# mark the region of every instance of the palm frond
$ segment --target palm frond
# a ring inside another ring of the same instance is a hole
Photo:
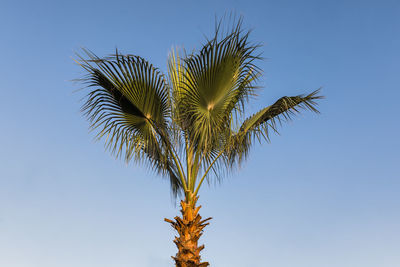
[[[171,155],[166,142],[163,141],[169,138],[168,121],[170,117],[170,99],[168,86],[163,75],[154,67],[142,58],[137,56],[116,54],[103,59],[99,58],[89,51],[84,50],[89,59],[80,58],[80,64],[88,73],[82,80],[91,90],[88,94],[82,110],[88,119],[93,130],[98,129],[97,138],[106,138],[106,147],[118,157],[124,154],[125,161],[130,161],[133,157],[137,162],[147,163],[151,168],[164,175],[169,177],[173,194],[180,194],[182,186],[176,167],[172,162]]]
[[[180,56],[186,57],[186,53],[184,49],[172,49],[168,57],[168,76],[171,90],[170,94],[172,98],[171,101],[171,109],[172,117],[171,130],[173,134],[173,139],[174,143],[178,148],[182,148],[182,147],[185,142],[186,135],[185,130],[189,127],[183,124],[184,120],[180,117],[180,113],[184,112],[178,108],[183,106],[182,105],[184,95],[182,93],[185,89],[185,81],[186,77],[185,72],[184,61]]]
[[[269,136],[271,131],[278,133],[277,126],[282,124],[281,123],[292,119],[293,115],[300,113],[302,109],[304,109],[319,113],[319,112],[316,108],[317,103],[314,101],[323,98],[319,93],[321,89],[319,89],[307,95],[301,95],[290,97],[285,96],[279,99],[272,105],[262,109],[258,112],[246,119],[242,124],[237,133],[232,136],[226,150],[227,152],[227,157],[232,165],[235,162],[240,163],[247,155],[251,146],[256,138],[259,142],[263,139],[269,140]]]
[[[255,60],[260,58],[256,53],[257,45],[253,45],[248,41],[249,32],[244,32],[241,28],[241,20],[226,37],[220,38],[218,29],[213,39],[209,40],[197,54],[190,55],[178,65],[179,83],[174,85],[175,96],[179,96],[177,103],[177,111],[182,124],[186,129],[192,142],[203,149],[209,146],[215,146],[226,132],[227,124],[236,113],[242,113],[244,104],[249,96],[253,95],[256,88],[254,82],[260,74],[260,70],[255,64]]]

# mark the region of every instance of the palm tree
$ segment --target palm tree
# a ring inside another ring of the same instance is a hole
[[[204,219],[199,215],[200,206],[196,205],[199,191],[205,180],[219,179],[225,170],[230,170],[238,166],[246,157],[253,143],[264,139],[268,141],[270,132],[277,132],[277,126],[305,108],[317,112],[315,100],[320,99],[319,90],[308,94],[282,98],[245,119],[244,114],[249,98],[255,95],[256,83],[262,72],[256,64],[261,58],[257,52],[259,45],[252,44],[249,40],[249,31],[242,30],[242,20],[239,19],[230,30],[222,34],[218,23],[214,37],[208,40],[197,53],[186,54],[184,50],[173,49],[168,58],[168,75],[162,74],[160,70],[139,56],[116,53],[108,57],[100,58],[88,50],[84,50],[86,58],[79,56],[78,62],[84,69],[87,75],[80,80],[86,84],[90,90],[85,100],[82,110],[89,120],[91,128],[98,130],[98,138],[104,138],[107,146],[117,157],[124,157],[127,162],[133,160],[146,164],[163,176],[169,179],[173,195],[180,199],[182,217],[175,216],[174,220],[164,219],[179,233],[174,242],[179,250],[174,258],[177,267],[198,267],[209,266],[208,262],[201,262],[200,253],[204,246],[198,246],[198,241],[210,218]]]

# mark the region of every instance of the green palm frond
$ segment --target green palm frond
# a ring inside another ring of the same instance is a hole
[[[197,194],[205,178],[209,183],[209,172],[211,172],[218,182],[225,172],[232,171],[234,166],[239,164],[246,158],[251,147],[255,140],[262,141],[263,138],[269,141],[269,135],[270,129],[277,133],[277,124],[281,124],[285,120],[290,120],[295,113],[300,113],[301,109],[307,109],[317,113],[319,112],[316,108],[316,100],[323,98],[319,93],[319,89],[307,95],[300,95],[292,97],[282,97],[272,105],[265,108],[256,113],[245,120],[235,134],[231,124],[230,131],[231,135],[228,139],[220,140],[224,142],[219,146],[215,146],[206,159],[205,170],[195,189],[195,194]]]
[[[238,132],[233,135],[228,145],[229,146],[226,150],[230,161],[232,163],[236,161],[241,162],[246,157],[251,146],[255,139],[259,140],[264,139],[269,140],[270,131],[278,133],[277,126],[281,124],[284,121],[291,120],[292,116],[298,113],[300,113],[301,109],[307,109],[316,113],[320,113],[316,108],[317,103],[314,101],[323,98],[319,93],[321,89],[319,89],[307,95],[301,95],[290,97],[285,96],[279,99],[272,105],[262,109],[258,112],[246,119],[242,124]]]
[[[90,123],[91,129],[98,129],[97,138],[106,138],[106,145],[118,158],[124,153],[125,160],[129,161],[133,158],[137,161],[149,164],[151,168],[162,174],[169,176],[171,183],[172,191],[175,195],[181,192],[182,184],[177,168],[172,159],[168,142],[164,142],[169,139],[168,121],[170,117],[170,99],[168,86],[163,75],[154,67],[143,59],[137,56],[116,54],[102,60],[89,51],[84,50],[89,59],[87,60],[80,56],[80,64],[88,73],[82,80],[92,89],[87,96],[86,101],[82,108]]]
[[[179,61],[178,68],[175,72],[179,78],[179,83],[174,86],[174,96],[179,96],[177,103],[177,112],[182,124],[187,130],[191,141],[202,149],[206,149],[218,144],[220,138],[226,133],[227,125],[234,115],[243,111],[243,106],[249,96],[254,94],[255,87],[254,82],[261,72],[254,62],[261,57],[254,53],[259,46],[250,44],[248,40],[249,32],[244,32],[241,28],[241,20],[226,37],[220,38],[218,29],[214,38],[206,43],[199,53],[190,55],[183,60]]]
[[[182,60],[181,55],[186,58],[186,52],[182,49],[172,49],[168,57],[168,75],[171,91],[171,95],[172,99],[171,104],[172,121],[171,128],[173,135],[173,142],[179,149],[186,142],[185,138],[187,137],[185,131],[181,131],[188,128],[188,127],[183,124],[183,119],[180,117],[179,108],[182,104],[184,95],[182,93],[184,90],[186,82],[185,81],[186,76],[185,73],[184,60]]]

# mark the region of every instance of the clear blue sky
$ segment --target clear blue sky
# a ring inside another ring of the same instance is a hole
[[[168,183],[143,168],[115,160],[88,131],[88,124],[79,112],[81,94],[72,93],[81,86],[69,81],[84,74],[73,62],[74,52],[83,46],[102,56],[113,52],[117,46],[123,53],[139,54],[166,71],[166,57],[172,47],[178,45],[190,49],[197,48],[214,29],[214,17],[233,11],[244,16],[244,26],[253,29],[252,40],[263,43],[262,53],[267,59],[259,65],[266,72],[260,83],[264,89],[251,108],[255,110],[271,103],[281,96],[310,92],[322,85],[326,99],[320,102],[321,115],[305,113],[281,128],[281,136],[272,136],[272,143],[257,146],[241,171],[214,187],[204,187],[201,192],[202,215],[214,217],[201,240],[206,246],[202,257],[216,267],[400,267],[400,137],[399,111],[400,85],[400,1],[149,1],[3,1],[0,8],[0,90],[0,267],[171,267],[176,248],[172,242],[174,231],[162,219],[179,213],[171,200]]]

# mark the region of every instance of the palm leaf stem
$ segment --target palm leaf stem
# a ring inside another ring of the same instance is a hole
[[[197,185],[196,189],[194,193],[194,196],[197,196],[197,194],[204,180],[208,173],[211,169],[220,156],[225,152],[225,149],[223,149],[210,164],[200,180],[198,185]]]
[[[186,133],[186,132],[184,133],[185,137],[185,149],[186,162],[187,168],[186,172],[188,179],[188,181],[191,174],[191,166],[189,154],[188,137]],[[189,187],[190,189],[190,184]],[[188,182],[189,185],[189,181]]]
[[[165,138],[164,134],[159,131],[158,127],[156,127],[151,119],[148,119],[149,122],[153,128],[154,129],[155,129],[160,136],[164,143],[165,143],[168,150],[170,152],[173,159],[175,163],[178,170],[181,182],[182,182],[183,188],[185,192],[186,193],[188,189],[185,176],[183,172],[183,168],[181,163],[179,159],[180,158],[176,156],[177,154],[173,146],[170,142],[168,138]]]
[[[201,151],[199,150],[197,151],[196,152],[195,157],[192,168],[192,172],[193,176],[192,178],[193,180],[191,184],[193,186],[190,188],[192,191],[193,192],[195,188],[195,185],[197,178],[198,171],[201,165],[202,161],[202,159],[204,158],[200,157]]]
[[[188,190],[191,190],[192,186],[192,178],[193,174],[192,170],[193,162],[193,149],[190,147],[189,146],[187,152],[186,150],[187,158],[187,174],[188,186]]]

